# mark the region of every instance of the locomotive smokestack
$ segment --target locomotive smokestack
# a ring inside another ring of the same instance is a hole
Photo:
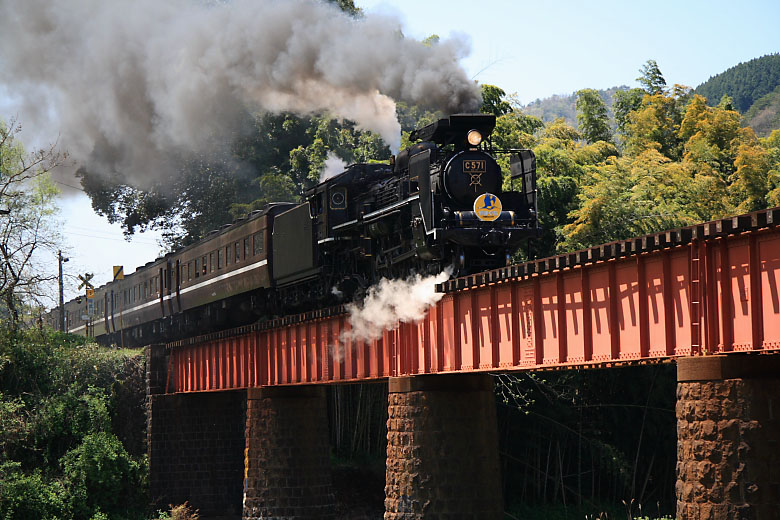
[[[51,134],[39,136],[47,142],[61,134],[60,141],[79,165],[142,187],[161,180],[161,173],[174,173],[180,159],[226,152],[257,112],[310,114],[324,112],[357,122],[359,127],[377,132],[397,151],[400,138],[394,100],[425,105],[451,113],[479,106],[479,90],[456,62],[467,51],[459,41],[444,41],[431,47],[399,35],[399,21],[374,15],[355,20],[329,4],[308,0],[238,0],[231,2],[172,0],[101,1],[0,0],[0,30],[6,43],[0,56],[0,86],[18,106],[14,109],[30,128],[45,129]]]

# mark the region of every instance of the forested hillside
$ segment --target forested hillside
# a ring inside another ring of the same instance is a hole
[[[695,93],[706,97],[711,106],[719,103],[723,96],[727,95],[733,98],[736,109],[741,113],[745,113],[762,97],[772,92],[780,83],[780,54],[771,54],[742,63],[730,68],[723,72],[712,77],[695,89]]]
[[[764,137],[768,136],[772,130],[780,128],[780,69],[780,54],[772,54],[740,64],[712,77],[707,81],[695,88],[694,93],[704,96],[710,106],[717,105],[725,95],[732,98],[735,109],[744,115],[744,125],[753,128],[758,135]],[[577,111],[576,106],[577,92],[568,95],[558,94],[536,100],[521,107],[524,113],[538,118],[545,122],[550,122],[562,117],[569,125],[576,126],[577,120]],[[610,123],[614,131],[615,124],[612,104],[615,92],[631,90],[626,86],[597,90],[607,107]]]
[[[774,129],[780,129],[780,84],[771,92],[763,96],[756,101],[744,115],[744,120],[747,125],[754,129],[759,136],[768,136]]]
[[[568,95],[558,94],[542,99],[538,99],[521,107],[524,113],[538,118],[545,122],[551,122],[559,118],[563,118],[569,125],[576,125],[577,119],[577,111],[576,106],[577,96],[576,92]],[[629,90],[628,86],[621,86],[598,90],[600,96],[606,105],[611,120],[612,118],[612,100],[615,93],[619,90]]]

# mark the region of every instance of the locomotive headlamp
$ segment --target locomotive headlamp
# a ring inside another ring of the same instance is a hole
[[[467,136],[467,140],[470,145],[474,146],[478,146],[482,141],[482,137],[481,133],[477,130],[472,129],[468,132]]]

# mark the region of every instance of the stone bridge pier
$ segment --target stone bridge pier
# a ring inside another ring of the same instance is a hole
[[[158,509],[167,510],[170,505],[189,504],[200,511],[200,518],[207,519],[237,520],[241,518],[241,511],[247,401],[246,392],[241,390],[182,394],[165,394],[167,357],[164,345],[154,345],[146,348],[147,408],[147,453],[149,461],[149,492],[153,505]]]
[[[702,356],[678,359],[677,403],[676,408],[678,440],[676,496],[677,500],[677,519],[684,520],[780,519],[780,387],[780,356],[753,354]]]
[[[259,520],[274,519],[295,520],[312,519],[335,520],[328,431],[327,407],[324,387],[320,385],[255,388],[249,389],[247,402],[246,443],[243,520]]]
[[[434,518],[439,519],[503,519],[496,412],[492,377],[485,374],[433,375],[393,378],[389,379],[385,520]]]
[[[230,391],[166,394],[165,349],[160,344],[147,348],[147,447],[150,464],[150,496],[155,506],[161,509],[187,502],[198,511],[202,520],[271,520],[334,519],[334,499],[331,479],[327,411],[324,387],[320,385],[255,388]]]

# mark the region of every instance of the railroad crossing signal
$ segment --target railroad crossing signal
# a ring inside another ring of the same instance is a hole
[[[78,286],[78,290],[83,289],[81,288],[87,287],[88,289],[92,289],[95,287],[91,284],[90,280],[94,277],[94,274],[90,273],[86,273],[83,275],[78,275],[78,279],[81,280],[82,283]]]
[[[123,266],[113,266],[113,280],[115,281],[124,279]]]

